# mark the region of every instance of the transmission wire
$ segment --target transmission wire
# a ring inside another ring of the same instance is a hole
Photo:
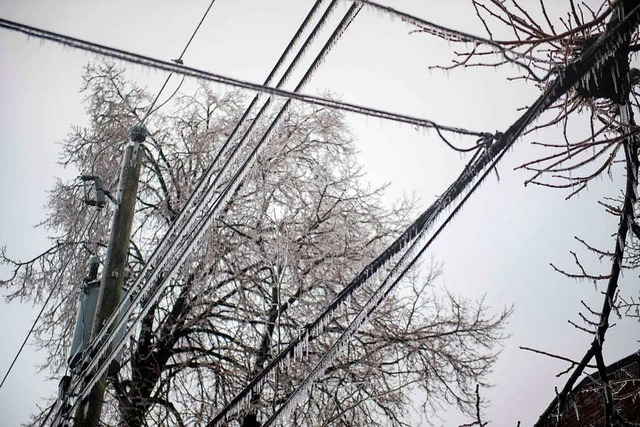
[[[233,177],[216,201],[203,218],[199,221],[195,232],[197,236],[191,239],[191,245],[183,250],[179,259],[175,261],[169,272],[165,277],[169,278],[180,266],[189,252],[190,247],[202,234],[213,217],[216,210],[223,202],[225,197],[232,191],[234,184],[239,183],[242,175],[246,170],[250,162],[257,154],[260,147],[266,140],[268,136],[284,113],[290,101],[285,104],[278,115],[264,135],[240,168]],[[312,72],[331,46],[328,42],[316,59],[299,84],[296,90],[305,83],[310,76]],[[357,12],[354,13],[355,9],[361,6],[353,6],[340,24],[342,28],[338,34],[338,29],[331,38],[336,37],[346,28]],[[150,299],[134,321],[135,324],[140,320],[148,306],[152,303]],[[159,296],[160,288],[152,290],[153,294],[151,298]],[[111,354],[118,352],[119,343],[111,352]],[[99,370],[103,370],[107,363],[103,361],[102,366]],[[107,345],[104,343],[101,349]],[[124,342],[124,337],[120,342]],[[94,356],[94,361],[98,358]],[[113,333],[108,336],[113,336]],[[80,392],[81,395],[85,392]]]
[[[640,18],[640,6],[637,6],[614,28],[586,50],[582,56],[561,70],[543,93],[505,132],[495,134],[493,145],[487,145],[487,151],[476,160],[474,176],[491,161],[490,166],[462,200],[462,204],[466,201],[520,136],[525,128],[592,69],[600,58],[617,49],[622,40],[615,37],[616,33],[630,31],[637,26]],[[236,395],[212,421],[208,423],[209,427],[219,425],[235,407],[240,404],[258,384],[288,356],[294,354],[294,350],[303,342],[309,339],[310,332],[322,324],[324,318],[331,315],[351,294],[384,265],[382,258],[388,259],[408,243],[407,239],[416,237],[427,224],[428,219],[451,203],[460,195],[461,187],[466,187],[474,177],[464,175],[472,172],[472,168],[467,167],[448,189],[453,191],[452,197],[447,200],[444,206],[439,206],[444,196],[424,211],[412,225],[377,258],[362,270],[351,283],[344,288],[324,312],[311,323],[304,327],[299,335],[282,351],[272,359],[266,367],[250,381],[241,392]],[[462,207],[460,203],[437,232],[436,237],[449,222],[455,213]]]
[[[240,88],[299,101],[305,103],[349,112],[412,125],[420,128],[435,129],[457,134],[483,137],[486,133],[453,126],[443,125],[431,120],[388,111],[306,94],[300,94],[285,90],[258,84],[191,67],[185,66],[111,47],[68,36],[0,18],[0,27],[26,34],[33,37],[48,40],[82,50],[151,68],[170,72],[203,80]]]
[[[62,277],[70,263],[75,253],[75,249],[68,257],[62,266],[39,312],[26,335],[13,359],[2,380],[0,383],[0,388],[3,386],[23,350],[31,335],[35,329],[49,302],[60,284],[62,280]],[[96,210],[89,222],[80,234],[80,239],[82,239],[93,223],[98,216],[99,210]]]

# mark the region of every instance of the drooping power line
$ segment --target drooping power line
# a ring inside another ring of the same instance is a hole
[[[418,253],[418,257],[444,228],[474,192],[529,125],[543,112],[595,67],[601,59],[616,51],[623,39],[620,34],[635,29],[640,21],[640,6],[638,6],[617,25],[589,48],[575,61],[562,69],[540,97],[502,134],[495,135],[495,139],[470,167],[467,167],[448,189],[443,196],[432,205],[379,257],[366,267],[361,272],[334,300],[321,315],[303,329],[300,334],[259,373],[212,421],[208,423],[208,427],[220,426],[231,415],[238,412],[267,377],[273,372],[283,368],[288,360],[295,360],[296,354],[303,354],[300,348],[319,332],[328,322],[334,312],[345,303],[351,294],[385,265],[392,256],[408,245],[407,238],[416,243],[411,236],[422,235],[434,221],[436,216],[461,197],[461,201],[432,237]],[[379,301],[372,303],[373,310],[391,290],[417,258],[415,257],[388,289],[379,288],[375,295],[383,295]],[[466,194],[462,196],[463,190],[470,185],[475,178],[483,170],[485,171]],[[304,394],[305,389],[298,389],[295,393]],[[402,262],[398,262],[394,268],[402,268]],[[405,262],[412,251],[406,251]],[[317,373],[314,369],[310,378]],[[290,400],[295,400],[294,396],[290,396]]]
[[[431,129],[437,129],[443,132],[480,137],[486,136],[485,132],[474,131],[458,127],[439,124],[431,120],[387,111],[311,95],[295,93],[290,91],[253,83],[238,79],[154,58],[68,36],[0,18],[0,27],[22,33],[37,38],[51,41],[82,50],[147,67],[203,80],[294,100],[310,104],[416,126],[420,128]]]

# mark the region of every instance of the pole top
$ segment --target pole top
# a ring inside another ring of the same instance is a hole
[[[130,140],[134,142],[141,143],[145,141],[147,134],[148,136],[148,131],[145,126],[141,124],[137,124],[132,127],[129,132],[129,136]]]

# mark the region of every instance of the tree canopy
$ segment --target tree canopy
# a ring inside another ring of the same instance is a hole
[[[297,106],[289,110],[254,165],[163,294],[136,328],[115,371],[111,371],[103,421],[108,425],[200,425],[211,419],[269,360],[297,336],[299,329],[314,319],[352,277],[407,225],[415,202],[405,199],[388,208],[382,200],[384,189],[368,186],[357,160],[353,139],[340,113],[324,108]],[[477,383],[483,384],[497,356],[508,309],[492,314],[482,300],[472,301],[432,286],[440,268],[435,263],[416,270],[399,291],[388,298],[312,390],[310,401],[292,414],[293,425],[409,425],[405,414],[415,390],[425,391],[424,414],[451,402],[469,414],[475,410]],[[200,85],[194,93],[176,95],[169,104],[151,114],[147,125],[151,133],[143,147],[144,158],[129,254],[130,277],[135,277],[182,208],[196,184],[239,119],[246,102],[242,92],[218,92]],[[82,188],[77,181],[57,182],[51,191],[48,216],[41,225],[51,234],[51,248],[27,262],[14,260],[4,251],[1,260],[16,272],[1,283],[14,297],[39,301],[52,289],[54,298],[37,329],[37,343],[49,353],[47,365],[56,376],[64,374],[76,312],[76,304],[88,256],[104,254],[112,208],[101,209],[93,220],[95,209],[83,204]],[[139,121],[153,99],[148,92],[125,78],[123,70],[109,64],[88,65],[82,89],[86,96],[88,125],[74,127],[62,147],[62,162],[67,166],[102,176],[107,190],[116,191],[122,149],[129,127]],[[263,418],[285,399],[346,326],[371,291],[365,285],[328,327],[326,333],[309,344],[306,357],[266,382],[238,422]],[[259,122],[251,144],[270,123]],[[229,177],[223,176],[220,189]]]

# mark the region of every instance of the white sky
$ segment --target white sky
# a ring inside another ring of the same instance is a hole
[[[521,185],[527,175],[512,169],[535,154],[527,137],[520,141],[499,167],[501,181],[491,177],[437,241],[430,253],[446,267],[440,283],[456,293],[474,298],[486,293],[488,302],[497,311],[506,305],[515,304],[503,353],[490,379],[495,387],[482,393],[493,401],[485,416],[496,425],[532,424],[554,395],[553,387],[564,383],[553,376],[566,365],[517,349],[521,345],[552,351],[577,359],[581,357],[591,339],[568,324],[567,319],[576,321],[581,299],[600,305],[600,295],[591,284],[572,282],[551,271],[549,261],[570,269],[574,266],[568,250],[582,250],[573,238],[577,235],[608,250],[618,222],[595,204],[600,197],[620,195],[621,178],[598,180],[580,197],[564,202],[564,192]],[[516,70],[476,70],[445,73],[427,70],[429,65],[446,63],[451,44],[408,32],[412,29],[400,21],[364,8],[315,76],[305,92],[318,93],[330,90],[344,100],[483,131],[504,130],[518,115],[516,108],[529,105],[538,94],[531,85],[504,81]],[[75,171],[63,171],[56,165],[58,142],[64,138],[71,124],[84,123],[84,108],[79,91],[84,64],[97,57],[0,29],[0,245],[6,245],[11,255],[26,259],[47,247],[43,230],[32,228],[47,215],[42,207],[55,176],[73,176]],[[186,2],[155,0],[101,2],[73,0],[0,0],[0,17],[163,59],[176,58],[209,1]],[[260,83],[311,6],[312,0],[218,0],[185,58],[185,64]],[[369,180],[375,183],[391,182],[389,199],[414,191],[425,208],[456,177],[467,158],[448,150],[433,134],[420,132],[407,126],[349,115]],[[33,367],[43,358],[29,346],[0,393],[0,425],[13,426],[25,421],[41,398],[53,392],[58,385]],[[397,0],[392,6],[442,24],[478,34],[482,31],[467,0]],[[4,304],[0,312],[0,374],[4,373],[37,312],[28,305]],[[638,349],[638,323],[617,326],[608,333],[605,360],[610,363]],[[165,75],[123,63],[132,79],[156,92]],[[443,412],[435,425],[457,425],[465,420]],[[609,266],[590,257],[587,263],[595,273],[607,273]],[[557,142],[558,131],[546,131],[534,137]],[[638,276],[627,275],[620,285],[638,285]]]

